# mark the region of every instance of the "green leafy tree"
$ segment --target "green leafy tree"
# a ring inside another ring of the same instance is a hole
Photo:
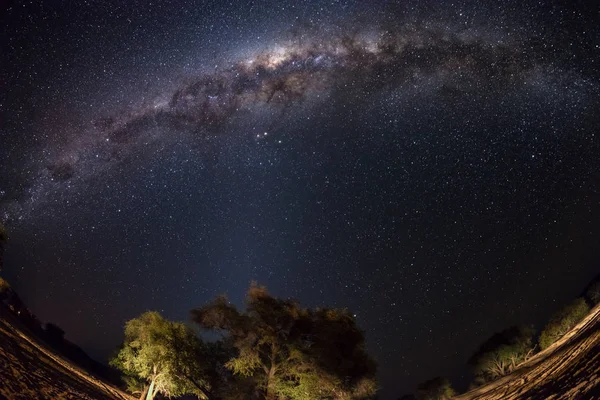
[[[516,366],[530,358],[534,353],[533,339],[534,333],[533,328],[514,326],[493,335],[485,342],[480,347],[474,355],[468,360],[477,384],[480,384],[497,379],[513,371]]]
[[[588,314],[590,309],[584,298],[578,298],[553,315],[549,322],[541,333],[539,339],[539,344],[541,349],[545,349],[562,337]]]
[[[225,363],[225,367],[238,377],[249,378],[244,382],[252,384],[254,393],[267,400],[282,399],[365,399],[371,397],[376,391],[374,362],[366,353],[364,345],[364,334],[357,328],[353,317],[347,311],[326,309],[309,310],[301,307],[295,301],[278,299],[270,295],[264,287],[260,287],[253,283],[248,291],[245,312],[240,312],[223,297],[219,297],[207,305],[192,311],[192,319],[205,329],[220,331],[236,350],[236,354]]]
[[[280,387],[287,389],[288,397],[293,399],[326,398],[351,399],[361,399],[370,398],[377,390],[376,382],[373,378],[376,368],[374,362],[365,351],[364,343],[365,339],[363,333],[356,325],[354,316],[346,310],[330,309],[308,310],[307,320],[300,327],[303,331],[300,337],[299,352],[295,353],[296,360],[291,369],[291,374],[281,382]]]
[[[596,304],[600,303],[600,280],[598,280],[590,285],[586,292],[586,297],[592,305],[596,305]]]
[[[203,343],[188,326],[182,323],[165,320],[158,312],[145,312],[139,317],[128,321],[125,326],[125,341],[115,358],[111,361],[111,365],[119,369],[125,373],[125,380],[132,392],[141,392],[140,399],[152,400],[159,393],[167,397],[191,394],[203,399],[210,398],[210,388],[204,378],[205,369],[201,362]]]
[[[456,393],[452,387],[448,379],[441,377],[437,377],[430,380],[424,382],[418,385],[417,388],[415,398],[418,400],[446,400],[456,395]]]
[[[235,375],[232,371],[225,367],[226,363],[238,353],[229,340],[218,340],[204,343],[203,353],[200,357],[205,360],[204,369],[204,377],[211,391],[207,391],[209,399],[244,400],[252,399],[256,392],[254,383],[251,377],[247,377],[239,375]]]

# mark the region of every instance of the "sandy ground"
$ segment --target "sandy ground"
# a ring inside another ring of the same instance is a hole
[[[129,400],[134,398],[112,386],[97,379],[58,356],[40,343],[24,334],[21,330],[17,329],[18,325],[4,309],[0,314],[0,399],[100,399],[116,399]]]
[[[561,339],[545,350],[519,366],[513,373],[501,379],[454,398],[455,400],[538,399],[600,399],[600,303],[590,313],[587,317]]]

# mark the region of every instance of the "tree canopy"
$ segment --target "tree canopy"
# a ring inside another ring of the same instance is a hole
[[[592,305],[596,305],[596,304],[600,303],[600,280],[597,280],[590,285],[586,292],[586,297]]]
[[[139,317],[127,322],[125,328],[125,341],[115,358],[111,361],[111,365],[118,368],[125,373],[126,382],[132,392],[141,391],[141,399],[152,399],[159,393],[168,396],[179,396],[187,394],[193,394],[200,398],[208,398],[207,394],[209,388],[204,379],[201,362],[202,348],[202,342],[191,329],[182,323],[165,320],[158,312],[145,312]]]
[[[559,339],[571,329],[589,313],[590,309],[584,298],[578,298],[566,306],[553,315],[550,320],[541,333],[539,339],[539,345],[542,350],[548,347]]]
[[[296,301],[279,299],[270,295],[264,287],[252,284],[247,294],[245,311],[240,312],[223,297],[218,297],[206,306],[192,310],[192,317],[202,328],[221,332],[226,340],[236,349],[235,355],[224,365],[237,376],[246,377],[251,384],[251,390],[268,400],[281,399],[317,400],[322,399],[363,399],[371,397],[376,392],[375,373],[375,363],[366,353],[364,335],[357,327],[353,316],[347,310],[302,308]]]
[[[501,377],[511,372],[517,365],[526,360],[534,353],[533,341],[534,331],[531,327],[513,326],[495,334],[482,344],[469,361],[474,376],[477,383],[481,384]]]
[[[441,377],[437,377],[430,380],[424,382],[418,385],[416,392],[415,399],[420,400],[445,400],[449,399],[455,395],[456,393],[452,387],[449,380],[445,378]]]

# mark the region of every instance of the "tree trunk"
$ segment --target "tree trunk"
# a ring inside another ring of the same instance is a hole
[[[268,374],[267,379],[266,395],[265,399],[268,400],[274,400],[276,399],[276,395],[275,391],[273,387],[273,380],[275,373],[275,368],[271,367]]]
[[[156,393],[154,389],[155,384],[155,380],[152,380],[151,384],[150,384],[148,392],[146,398],[146,400],[153,400],[155,396]]]
[[[146,399],[150,385],[146,385],[140,396],[139,400],[146,400]]]
[[[276,400],[276,395],[274,387],[274,379],[277,368],[276,359],[277,354],[279,350],[279,346],[275,343],[271,343],[271,347],[270,362],[269,370],[267,375],[266,400]]]

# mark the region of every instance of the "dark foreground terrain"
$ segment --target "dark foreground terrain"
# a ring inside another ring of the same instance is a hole
[[[113,386],[97,379],[55,354],[37,340],[31,337],[4,308],[0,313],[0,399],[115,399],[134,399]]]
[[[563,338],[522,365],[509,376],[456,397],[457,400],[494,399],[600,399],[600,305],[595,307],[587,317]],[[46,347],[19,328],[19,324],[7,312],[0,312],[0,399],[134,399],[131,396],[92,376],[56,355]]]

